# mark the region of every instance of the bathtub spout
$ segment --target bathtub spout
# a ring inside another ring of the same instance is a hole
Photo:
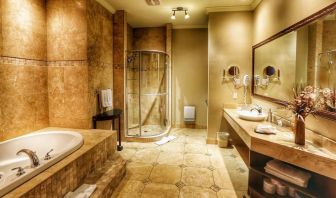
[[[31,164],[31,168],[34,168],[40,165],[38,155],[37,157],[36,153],[28,149],[23,149],[19,151],[18,151],[16,155],[19,155],[21,153],[25,153],[30,158]]]

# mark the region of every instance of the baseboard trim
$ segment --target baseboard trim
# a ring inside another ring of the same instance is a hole
[[[217,139],[207,138],[206,141],[207,144],[217,144]]]
[[[176,128],[186,128],[201,129],[207,129],[207,126],[200,125],[194,124],[174,124],[173,127]]]

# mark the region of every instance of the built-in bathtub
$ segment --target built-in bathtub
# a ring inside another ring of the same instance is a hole
[[[78,149],[83,145],[83,139],[82,135],[76,132],[66,131],[49,131],[45,132],[33,133],[9,140],[0,143],[0,197],[4,195],[10,191],[43,171],[64,158]],[[25,155],[16,156],[16,153],[22,149],[28,149],[35,151],[40,160],[40,165],[34,169],[30,167],[31,163],[29,158]],[[25,172],[22,176],[16,176],[17,170],[11,170],[16,167],[23,167]],[[54,150],[50,153],[51,159],[49,160],[44,160],[45,155],[52,149]]]

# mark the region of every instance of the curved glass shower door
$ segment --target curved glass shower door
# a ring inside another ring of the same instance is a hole
[[[169,102],[170,97],[169,88],[170,78],[168,58],[167,54],[163,52],[153,51],[133,51],[129,52],[128,51],[126,77],[127,77],[126,88],[127,98],[126,109],[127,123],[126,121],[127,136],[136,136],[140,137],[157,136],[167,131],[170,126],[170,111]]]

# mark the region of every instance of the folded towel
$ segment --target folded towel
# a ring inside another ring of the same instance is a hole
[[[97,187],[96,185],[82,184],[84,185],[82,185],[73,192],[70,192],[65,195],[64,198],[89,198],[93,193]]]
[[[297,180],[295,180],[282,174],[267,167],[265,167],[265,172],[275,176],[283,180],[299,186],[304,187],[306,188],[308,185],[308,181],[306,182],[301,182]]]
[[[256,134],[257,133],[266,134],[276,134],[276,130],[277,132],[276,128],[270,125],[267,125],[262,124],[258,125],[255,129]]]
[[[296,181],[296,183],[305,184],[305,188],[306,187],[308,183],[311,176],[311,174],[294,167],[281,161],[277,160],[272,160],[268,162],[267,163],[265,169],[266,170],[267,170],[278,173],[282,175],[292,181]],[[281,178],[287,181],[289,181],[283,178]]]

